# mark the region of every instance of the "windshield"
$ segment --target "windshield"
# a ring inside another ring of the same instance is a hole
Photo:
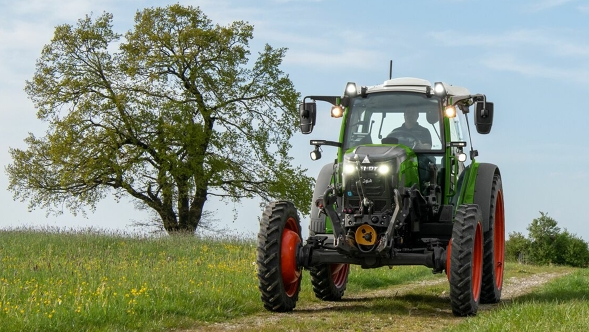
[[[401,92],[388,92],[369,95],[365,98],[359,97],[352,99],[349,110],[344,143],[345,150],[364,144],[403,144],[419,152],[438,150],[442,150],[441,137],[443,133],[440,129],[440,100],[434,97],[428,99],[424,94]]]

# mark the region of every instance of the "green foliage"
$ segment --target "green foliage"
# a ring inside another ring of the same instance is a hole
[[[123,35],[113,31],[111,14],[105,13],[95,19],[87,16],[75,26],[65,24],[56,27],[52,41],[44,47],[32,80],[27,81],[25,90],[36,106],[38,118],[48,123],[48,129],[44,137],[28,136],[26,150],[10,149],[13,161],[6,169],[9,179],[9,188],[17,199],[30,201],[30,208],[42,208],[59,214],[64,207],[75,213],[83,211],[107,195],[130,195],[142,206],[155,210],[167,231],[194,231],[202,218],[205,203],[210,196],[232,201],[255,197],[265,200],[285,199],[293,201],[303,214],[308,214],[313,178],[304,175],[306,170],[292,165],[289,140],[295,131],[298,117],[297,104],[299,96],[288,76],[279,69],[287,49],[265,46],[256,59],[250,60],[249,42],[253,37],[253,26],[240,21],[224,26],[214,25],[199,8],[176,4],[163,8],[148,8],[137,13],[133,29]]]
[[[540,212],[541,216],[533,220],[527,229],[529,233],[529,238],[525,238],[520,232],[509,233],[509,238],[506,242],[506,258],[512,260],[523,260],[526,262],[541,265],[553,264],[566,265],[577,267],[586,267],[589,263],[589,248],[587,243],[577,236],[568,232],[565,228],[563,232],[557,225],[557,221],[547,215],[546,213]]]
[[[522,234],[517,232],[510,233],[505,245],[505,251],[506,259],[512,261],[522,260],[527,255],[530,244],[530,240],[528,239]]]

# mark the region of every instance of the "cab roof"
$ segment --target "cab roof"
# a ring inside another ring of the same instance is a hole
[[[389,79],[380,85],[368,86],[367,91],[368,94],[372,93],[390,91],[403,91],[425,93],[427,88],[433,89],[433,85],[427,80],[418,78],[406,77]],[[453,86],[447,83],[443,83],[449,96],[470,95],[470,91],[466,88],[457,86]]]

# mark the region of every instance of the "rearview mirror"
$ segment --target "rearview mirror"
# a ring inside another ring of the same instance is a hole
[[[299,105],[300,117],[300,129],[303,134],[310,134],[312,131],[315,124],[316,118],[316,102],[306,102]]]
[[[492,125],[493,121],[493,102],[487,102],[479,101],[475,103],[475,117],[474,121],[478,133],[483,134],[488,134],[491,130]]]
[[[439,112],[436,108],[436,110],[428,110],[426,113],[426,118],[428,123],[430,124],[434,124],[439,121]]]

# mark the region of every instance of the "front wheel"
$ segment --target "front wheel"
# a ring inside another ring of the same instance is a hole
[[[267,205],[260,222],[260,230],[258,234],[257,263],[258,269],[257,273],[262,302],[267,310],[278,312],[292,311],[295,307],[298,297],[302,275],[301,268],[297,266],[296,255],[301,243],[301,228],[297,210],[291,202],[282,201],[271,203]]]
[[[482,214],[477,205],[460,205],[457,209],[453,227],[453,231],[448,254],[450,261],[447,267],[450,285],[450,295],[452,311],[457,316],[462,316],[475,315],[477,311],[481,293],[482,275],[483,249]]]

